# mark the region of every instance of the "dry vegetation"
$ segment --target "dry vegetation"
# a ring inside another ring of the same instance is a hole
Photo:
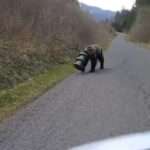
[[[137,18],[135,23],[130,33],[130,36],[132,40],[140,42],[144,42],[146,43],[150,42],[150,6],[147,7],[145,6],[141,8],[139,8]]]
[[[112,34],[112,29],[109,24],[99,23],[95,22],[89,15],[81,11],[78,2],[75,0],[9,0],[1,0],[0,3],[0,69],[0,89],[10,88],[23,81],[28,79],[32,76],[39,73],[52,67],[53,64],[64,63],[68,57],[73,55],[77,49],[84,47],[88,44],[95,43],[99,43],[103,46],[106,46],[111,38]]]

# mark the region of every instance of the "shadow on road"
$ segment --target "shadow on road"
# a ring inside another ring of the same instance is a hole
[[[82,73],[83,72],[79,72],[75,75],[80,76],[84,76],[96,74],[107,74],[112,73],[113,69],[111,68],[106,68],[102,70],[97,69],[94,73],[87,72],[89,71]]]
[[[102,70],[96,70],[95,74],[96,73],[101,74],[107,74],[112,72],[114,70],[111,68],[106,68]]]

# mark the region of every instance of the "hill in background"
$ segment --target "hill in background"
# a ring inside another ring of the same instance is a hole
[[[114,20],[113,19],[115,16],[116,12],[108,10],[105,10],[98,7],[86,5],[86,4],[81,3],[80,6],[84,11],[88,11],[91,15],[95,17],[97,21]]]

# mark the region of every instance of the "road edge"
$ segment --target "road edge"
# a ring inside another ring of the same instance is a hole
[[[16,113],[18,110],[37,99],[38,97],[42,95],[47,91],[54,87],[57,84],[75,72],[74,68],[69,64],[65,64],[63,65],[55,66],[55,67],[41,74],[30,79],[23,83],[19,84],[15,87],[12,89],[0,91],[0,122],[1,122],[7,118],[8,118]]]

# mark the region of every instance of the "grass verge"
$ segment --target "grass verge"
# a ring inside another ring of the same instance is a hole
[[[0,121],[13,114],[17,109],[26,104],[30,102],[35,98],[39,96],[44,92],[55,85],[57,83],[62,80],[70,74],[74,72],[73,66],[66,64],[64,65],[57,66],[46,72],[30,79],[27,81],[16,86],[15,88],[7,90],[0,91]]]
[[[137,44],[139,47],[144,48],[149,50],[150,48],[150,42],[148,43],[146,43],[134,40],[129,36],[131,35],[126,35],[126,40],[131,42]]]

